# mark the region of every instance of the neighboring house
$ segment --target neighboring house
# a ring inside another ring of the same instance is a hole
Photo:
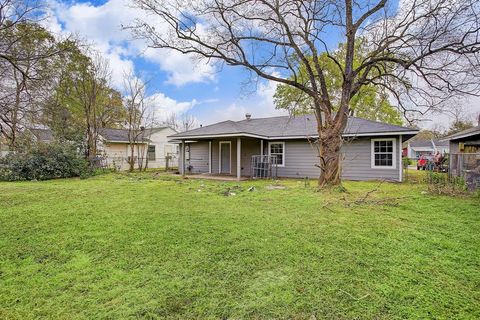
[[[168,162],[168,167],[178,167],[178,145],[174,144],[168,142],[167,136],[178,132],[169,127],[147,128],[141,137],[139,137],[137,142],[134,146],[134,156],[138,161],[138,156],[143,157],[144,164],[148,162],[148,168],[165,168]],[[99,138],[97,144],[99,156],[105,158],[106,165],[110,167],[115,167],[121,170],[125,170],[129,168],[128,160],[131,154],[130,143],[128,137],[128,130],[124,129],[101,129],[99,132]],[[41,141],[46,143],[54,141],[54,137],[53,132],[49,129],[29,129],[36,141]],[[136,168],[138,163],[136,162]]]
[[[407,148],[407,157],[411,159],[419,159],[423,155],[434,155],[437,151],[444,154],[449,152],[449,145],[448,141],[436,140],[417,140],[413,141],[409,141]]]
[[[22,133],[27,133],[28,137],[29,138],[30,138],[35,142],[42,141],[40,142],[49,143],[55,140],[54,139],[53,134],[51,130],[47,129],[28,128]],[[9,147],[0,137],[0,157],[3,157],[10,153]]]
[[[442,139],[443,140],[449,143],[450,153],[450,171],[452,175],[462,176],[465,170],[476,170],[480,172],[480,116],[478,126],[450,135]]]
[[[137,138],[137,142],[134,147],[134,154],[136,165],[139,158],[143,158],[144,165],[148,162],[148,168],[158,168],[171,167],[178,167],[178,146],[168,142],[167,136],[178,132],[168,127],[160,127],[145,129],[144,133]],[[128,160],[131,155],[131,144],[128,137],[128,130],[124,129],[102,129],[99,133],[99,143],[98,147],[100,155],[104,155],[107,160],[107,166],[114,166],[124,171],[129,168]]]
[[[315,117],[310,115],[293,117],[285,116],[253,119],[247,114],[247,119],[240,121],[226,121],[169,136],[174,141],[181,144],[179,169],[183,175],[187,172],[234,175],[239,179],[243,176],[252,176],[251,161],[253,155],[268,155],[274,157],[277,163],[277,177],[308,177],[317,178],[320,172],[317,166],[319,162],[315,139],[317,135]],[[383,179],[402,181],[402,143],[417,134],[418,130],[394,125],[350,117],[343,136],[346,141],[342,148],[344,157],[342,165],[342,175],[343,179],[358,180]]]

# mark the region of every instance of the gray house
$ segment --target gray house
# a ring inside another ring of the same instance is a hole
[[[443,140],[449,142],[450,154],[450,174],[458,176],[463,176],[466,171],[476,171],[480,173],[480,115],[478,126],[447,136]]]
[[[428,156],[433,155],[437,152],[444,154],[449,153],[449,145],[448,141],[442,141],[436,140],[430,139],[432,140],[417,140],[408,142],[407,151],[407,157],[410,159],[419,159],[421,155]]]
[[[252,156],[267,155],[275,159],[275,169],[278,177],[301,178],[306,177],[317,178],[319,174],[316,146],[317,131],[315,117],[311,115],[292,117],[285,116],[253,119],[247,113],[245,121],[225,121],[169,136],[171,140],[181,144],[180,153],[179,169],[182,174],[191,173],[230,175],[240,178],[252,176]],[[345,142],[342,148],[344,156],[342,178],[353,180],[362,180],[381,179],[402,181],[402,143],[417,134],[418,130],[354,117],[350,117],[343,135]]]

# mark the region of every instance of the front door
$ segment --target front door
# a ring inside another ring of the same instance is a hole
[[[230,174],[231,172],[231,144],[228,142],[220,142],[220,173]]]

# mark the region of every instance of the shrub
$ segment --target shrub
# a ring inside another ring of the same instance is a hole
[[[463,194],[467,191],[465,180],[461,177],[450,176],[445,173],[439,173],[428,171],[425,179],[430,193],[448,195],[456,195]]]
[[[14,181],[23,180],[45,180],[58,178],[77,177],[84,177],[91,174],[87,161],[81,157],[74,146],[67,144],[40,144],[28,149],[9,154],[0,160],[0,180]]]

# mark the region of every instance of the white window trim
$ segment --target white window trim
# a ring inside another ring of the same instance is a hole
[[[230,169],[229,174],[233,173],[232,172],[232,154],[231,141],[220,141],[219,144],[219,164],[218,173],[221,174],[222,161],[221,156],[221,145],[224,144],[229,144],[230,160]]]
[[[282,144],[283,146],[282,163],[282,165],[277,165],[277,167],[285,167],[285,155],[286,151],[285,146],[285,142],[283,141],[269,141],[268,144],[268,155],[271,156],[271,144]]]
[[[371,168],[374,169],[386,169],[384,170],[396,169],[397,158],[396,138],[379,138],[377,139],[371,139]],[[376,166],[375,163],[375,159],[374,154],[375,156],[374,147],[374,143],[378,141],[392,141],[392,165],[390,166]]]
[[[157,160],[157,148],[155,144],[149,144],[147,147],[147,158],[149,162],[152,161],[152,162],[156,162]],[[154,148],[154,153],[153,151],[154,156],[154,160],[152,160],[149,158],[150,152],[148,150],[152,145]]]

